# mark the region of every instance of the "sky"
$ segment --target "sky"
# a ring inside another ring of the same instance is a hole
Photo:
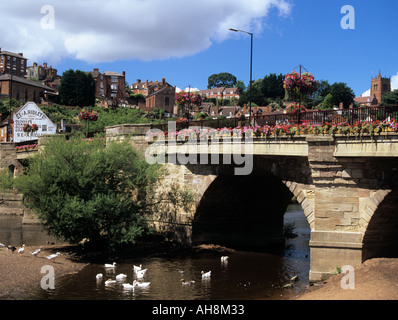
[[[228,71],[248,86],[250,77],[250,58],[251,48],[250,35],[243,32],[231,32],[229,27],[253,33],[252,80],[263,78],[271,73],[284,74],[298,69],[300,65],[318,80],[326,80],[330,83],[343,82],[353,89],[356,96],[360,96],[370,89],[371,78],[376,77],[381,69],[382,76],[391,77],[393,89],[398,89],[398,44],[394,35],[398,29],[398,1],[392,0],[170,0],[2,0],[0,15],[0,48],[7,51],[22,52],[28,60],[28,65],[48,63],[61,74],[68,69],[87,71],[99,68],[100,72],[109,71],[126,72],[126,81],[130,84],[138,80],[161,81],[163,77],[172,85],[182,89],[188,88],[206,89],[210,75]]]

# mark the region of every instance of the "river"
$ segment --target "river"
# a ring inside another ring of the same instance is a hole
[[[192,253],[181,255],[147,257],[118,261],[114,269],[106,269],[103,263],[91,263],[78,273],[55,280],[55,289],[44,290],[39,287],[30,293],[30,299],[39,300],[123,300],[127,299],[140,300],[281,300],[304,291],[308,286],[310,258],[309,242],[310,236],[310,229],[300,205],[290,205],[285,215],[285,223],[295,223],[294,231],[299,237],[290,240],[284,250],[279,254],[243,251],[235,251],[228,254],[229,258],[227,264],[221,263],[221,254],[213,253]],[[142,281],[150,283],[149,287],[130,290],[124,290],[122,283],[128,283],[132,284],[136,277],[132,269],[133,265],[142,265],[147,271]],[[22,231],[14,228],[14,236],[23,242],[31,245],[26,239],[30,238],[38,240],[37,226],[24,226]],[[126,274],[127,278],[122,282],[118,281],[111,285],[105,285],[105,280],[114,278],[121,273]],[[294,282],[291,289],[283,288],[293,276],[298,276],[298,280]],[[201,271],[211,271],[210,279],[202,280]],[[0,226],[0,234],[3,238],[6,234],[4,226]],[[182,285],[181,280],[190,281],[196,281],[191,285]],[[103,273],[103,278],[99,280],[95,278],[98,273]],[[0,237],[0,241],[8,242]],[[48,238],[44,235],[42,241]],[[8,233],[8,238],[13,237]]]

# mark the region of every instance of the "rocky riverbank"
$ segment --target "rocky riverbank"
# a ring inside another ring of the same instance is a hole
[[[0,300],[19,300],[28,299],[29,291],[35,288],[40,288],[41,279],[48,273],[41,273],[41,268],[46,265],[50,265],[54,267],[55,281],[60,277],[80,271],[86,264],[76,259],[71,246],[67,245],[49,245],[41,247],[41,251],[36,257],[30,253],[40,247],[25,247],[24,254],[18,254],[17,251],[12,252],[5,247],[0,248],[0,268],[1,272],[0,283]],[[54,260],[47,259],[47,256],[60,252],[60,256]]]

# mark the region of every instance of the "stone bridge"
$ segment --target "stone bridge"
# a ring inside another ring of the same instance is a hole
[[[133,146],[146,154],[158,156],[163,153],[167,155],[165,165],[169,173],[161,185],[166,188],[174,184],[197,195],[195,204],[188,210],[174,210],[168,205],[154,214],[153,221],[158,230],[173,238],[190,245],[201,243],[213,243],[238,247],[265,248],[282,244],[283,216],[293,196],[301,206],[311,229],[310,250],[310,281],[323,280],[345,265],[356,266],[373,257],[398,257],[398,251],[398,135],[394,133],[382,133],[376,136],[309,135],[271,139],[253,139],[241,144],[236,154],[251,156],[252,166],[250,174],[238,175],[236,170],[244,165],[235,159],[236,141],[227,140],[195,144],[185,143],[148,143],[144,136],[150,126],[122,125],[107,128],[107,139],[121,137],[130,139]]]

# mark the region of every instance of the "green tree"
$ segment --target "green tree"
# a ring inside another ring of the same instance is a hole
[[[104,147],[104,141],[99,139],[88,141],[79,137],[67,141],[58,137],[51,137],[46,141],[44,150],[33,158],[25,174],[17,178],[16,183],[17,188],[22,191],[27,203],[36,213],[48,231],[52,234],[71,243],[78,243],[84,239],[89,239],[88,243],[96,247],[114,250],[125,245],[133,244],[141,237],[149,232],[145,219],[150,207],[148,201],[152,192],[152,188],[159,177],[159,166],[151,166],[127,143],[113,142]]]
[[[217,87],[225,87],[230,88],[235,87],[235,86],[237,82],[237,78],[233,75],[229,73],[218,73],[220,74],[215,74],[211,75],[208,79],[208,84],[207,88],[209,89]]]
[[[284,83],[284,75],[280,74],[281,75],[276,75],[275,73],[267,76],[263,79],[260,86],[261,94],[266,98],[270,98],[274,99],[279,98],[283,98],[285,94],[285,91],[283,87]]]
[[[74,71],[71,68],[63,73],[61,80],[61,84],[59,90],[60,100],[62,104],[70,106],[77,106],[81,107],[90,106],[94,106],[95,102],[95,82],[92,75],[90,73],[86,73],[79,70]]]
[[[382,96],[382,100],[380,104],[381,105],[398,105],[398,89],[391,92],[386,93]]]
[[[333,97],[333,105],[338,106],[339,106],[341,102],[343,102],[344,108],[348,108],[350,104],[354,102],[355,95],[353,91],[350,87],[348,87],[346,83],[338,82],[340,83],[334,83],[330,88],[330,92]]]
[[[333,96],[329,93],[325,98],[322,103],[321,103],[319,108],[320,110],[324,110],[333,109],[334,105],[333,104]]]

